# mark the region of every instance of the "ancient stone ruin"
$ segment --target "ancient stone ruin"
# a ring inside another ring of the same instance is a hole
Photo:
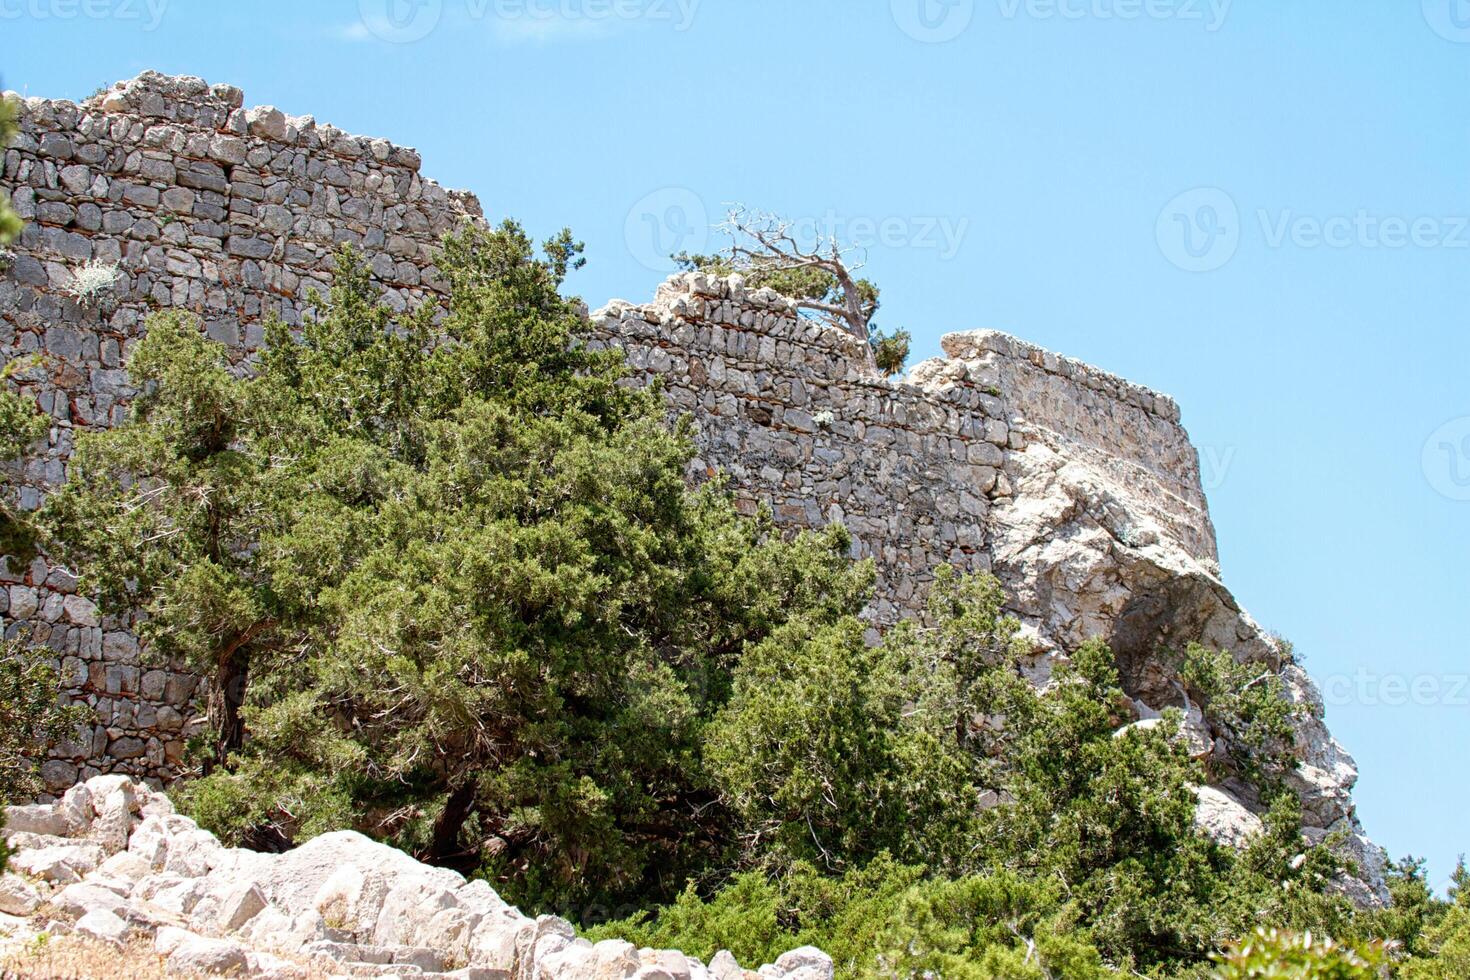
[[[798,315],[791,301],[740,281],[686,273],[662,284],[649,305],[615,301],[592,315],[598,337],[624,348],[638,376],[663,378],[672,412],[690,414],[698,425],[697,479],[723,471],[743,508],[767,504],[787,529],[841,522],[853,532],[855,554],[874,558],[880,581],[869,616],[877,629],[921,610],[926,583],[940,562],[997,575],[1036,650],[1036,677],[1044,680],[1050,659],[1097,635],[1114,647],[1141,720],[1168,706],[1183,708],[1200,755],[1224,748],[1158,655],[1196,640],[1277,670],[1303,708],[1295,777],[1311,836],[1347,830],[1364,870],[1357,897],[1383,896],[1377,850],[1361,835],[1350,795],[1357,769],[1321,722],[1322,705],[1310,680],[1239,607],[1222,581],[1197,458],[1171,398],[992,330],[952,334],[942,340],[946,356],[919,364],[900,382],[872,376],[851,334]],[[34,505],[59,480],[77,432],[118,423],[131,395],[123,360],[151,311],[186,310],[243,359],[261,344],[266,313],[299,323],[308,290],[331,283],[335,247],[349,241],[364,253],[388,303],[401,310],[440,299],[445,290],[434,265],[437,240],[462,221],[483,221],[478,201],[421,177],[418,153],[265,107],[246,109],[237,88],[147,73],[82,103],[25,99],[19,141],[5,152],[0,184],[28,225],[0,275],[0,341],[6,356],[44,354],[20,379],[54,420],[46,449],[23,473],[25,504]],[[167,782],[178,769],[185,737],[201,723],[197,679],[140,651],[126,615],[101,615],[66,572],[39,559],[28,568],[5,568],[0,603],[9,636],[23,629],[53,651],[69,692],[97,710],[95,728],[57,749],[43,772],[53,794],[106,771]],[[1227,837],[1254,821],[1241,786],[1211,789],[1207,823]],[[107,273],[100,289],[80,289],[78,276],[90,262]]]

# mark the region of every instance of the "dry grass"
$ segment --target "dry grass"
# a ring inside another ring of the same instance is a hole
[[[165,958],[153,952],[151,940],[141,939],[120,949],[109,944],[74,935],[34,940],[23,945],[0,946],[0,980],[139,980],[180,980],[181,974],[165,972]],[[314,980],[330,975],[304,966],[301,972]],[[201,976],[196,980],[209,980]]]
[[[166,976],[173,980],[178,975],[166,975],[164,965],[164,959],[153,952],[150,944],[131,944],[121,949],[80,937],[68,936],[35,941],[17,949],[11,949],[0,957],[0,977],[33,980],[163,980]]]

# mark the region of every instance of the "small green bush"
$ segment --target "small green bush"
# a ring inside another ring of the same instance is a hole
[[[870,343],[873,349],[875,365],[884,376],[890,376],[901,373],[910,355],[911,343],[911,334],[905,330],[896,330],[889,335],[875,329],[870,338]]]

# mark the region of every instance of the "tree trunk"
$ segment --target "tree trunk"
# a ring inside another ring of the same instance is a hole
[[[477,792],[477,782],[471,777],[454,789],[434,825],[430,850],[426,857],[426,863],[443,867],[455,867],[463,864],[468,860],[472,863],[476,855],[472,852],[468,852],[460,845],[460,834],[476,802]]]
[[[244,649],[237,647],[219,660],[211,696],[210,713],[215,723],[216,737],[214,756],[205,771],[226,766],[230,755],[243,747],[245,728],[239,709],[243,704],[248,683],[249,655]]]

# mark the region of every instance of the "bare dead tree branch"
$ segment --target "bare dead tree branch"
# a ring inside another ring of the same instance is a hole
[[[860,286],[854,273],[862,268],[864,260],[850,258],[855,249],[846,249],[833,237],[804,246],[793,233],[794,223],[788,219],[765,212],[750,211],[742,206],[732,206],[720,228],[732,240],[725,253],[737,268],[758,272],[792,272],[815,268],[829,276],[835,285],[826,298],[793,296],[797,308],[818,314],[862,341],[869,366],[873,364],[870,325],[876,306]]]

